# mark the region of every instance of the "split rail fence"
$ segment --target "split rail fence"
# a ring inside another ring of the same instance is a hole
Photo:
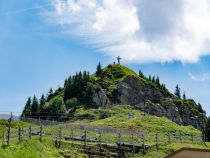
[[[201,143],[205,140],[201,134],[195,134],[197,135],[192,134],[177,132],[168,132],[164,134],[152,133],[144,132],[126,131],[120,130],[122,131],[117,131],[109,129],[95,128],[85,129],[80,126],[69,126],[66,124],[56,125],[46,126],[42,125],[38,126],[31,126],[26,128],[12,129],[9,127],[4,127],[2,137],[2,146],[8,146],[12,143],[16,142],[20,142],[24,140],[29,140],[34,138],[38,138],[41,140],[44,138],[53,138],[56,146],[60,147],[61,143],[68,143],[73,145],[77,144],[83,146],[83,150],[87,153],[93,152],[95,151],[87,151],[97,146],[100,152],[102,148],[116,148],[119,152],[126,151],[134,154],[141,151],[144,153],[148,149],[154,147],[158,150],[160,145],[168,144],[173,142],[188,143]]]

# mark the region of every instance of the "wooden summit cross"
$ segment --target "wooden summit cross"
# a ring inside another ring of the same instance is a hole
[[[123,59],[119,56],[118,55],[117,59],[119,66],[120,64],[120,60]]]

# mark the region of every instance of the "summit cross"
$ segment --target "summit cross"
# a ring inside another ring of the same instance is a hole
[[[117,59],[119,66],[120,64],[120,60],[123,59],[119,56],[118,55]]]

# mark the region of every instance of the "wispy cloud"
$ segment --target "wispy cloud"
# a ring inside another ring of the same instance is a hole
[[[83,39],[88,44],[94,46],[97,50],[107,54],[113,57],[119,55],[128,62],[139,62],[143,63],[148,62],[168,62],[176,60],[186,63],[193,63],[198,61],[201,56],[210,55],[210,0],[169,0],[171,1],[165,0],[160,1],[154,0],[71,0],[53,0],[54,10],[48,13],[48,17],[53,23],[62,25],[67,34],[73,36]]]
[[[189,76],[191,80],[200,81],[205,81],[210,80],[210,74],[205,73],[200,76],[193,75],[190,71],[188,74],[188,76]]]

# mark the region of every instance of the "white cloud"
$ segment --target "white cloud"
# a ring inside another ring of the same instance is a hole
[[[93,46],[98,50],[111,56],[112,57],[119,55],[128,62],[144,63],[149,62],[168,62],[176,60],[190,63],[197,62],[199,58],[206,55],[210,55],[210,4],[209,0],[170,0],[170,2],[166,0],[159,1],[153,0],[76,0],[52,0],[55,8],[49,17],[53,23],[63,25],[68,34],[85,40],[86,44]]]
[[[194,75],[190,72],[189,71],[188,76],[189,76],[191,80],[200,81],[205,81],[210,80],[210,74],[204,73],[205,74],[201,74],[203,75],[199,77],[200,76],[196,76]]]

